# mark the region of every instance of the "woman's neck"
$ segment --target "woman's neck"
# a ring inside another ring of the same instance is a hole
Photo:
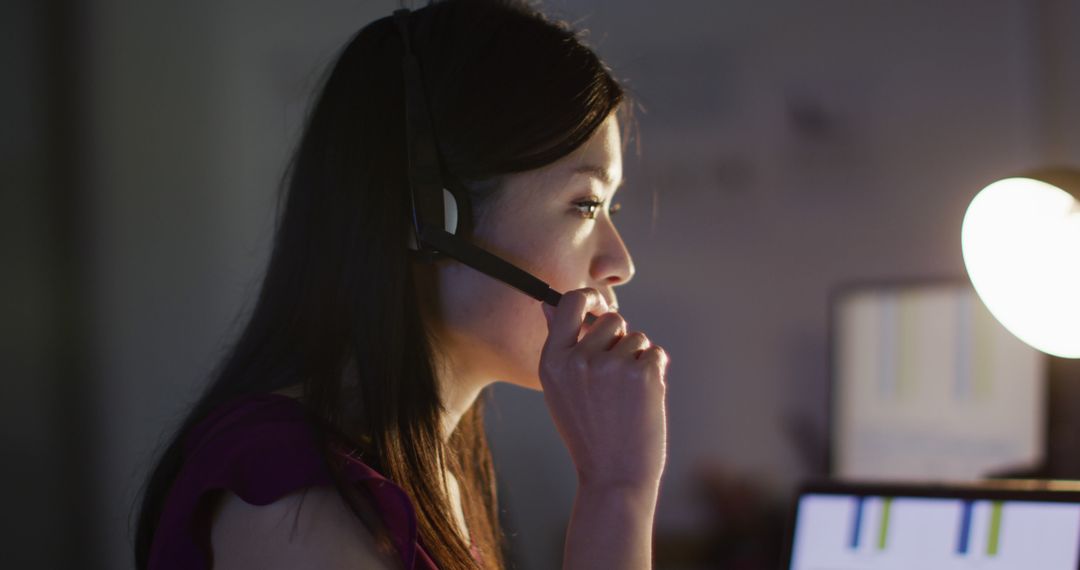
[[[482,389],[494,381],[477,372],[468,365],[468,359],[456,358],[449,356],[457,353],[450,351],[436,351],[435,362],[436,381],[443,406],[442,425],[442,437],[445,442],[456,428],[464,415],[474,404]]]
[[[436,380],[443,407],[441,421],[443,442],[447,441],[466,412],[472,407],[483,388],[495,382],[465,365],[468,359],[450,357],[455,351],[435,351],[434,362]],[[290,397],[298,401],[303,401],[303,386],[299,382],[274,391],[274,393]]]

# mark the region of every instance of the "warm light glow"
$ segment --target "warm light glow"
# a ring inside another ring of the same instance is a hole
[[[1046,353],[1068,358],[1080,358],[1080,204],[1068,193],[1050,184],[1030,178],[1011,178],[996,182],[982,190],[971,203],[964,218],[962,230],[962,247],[965,264],[975,289],[992,314],[1011,332],[1023,341]]]

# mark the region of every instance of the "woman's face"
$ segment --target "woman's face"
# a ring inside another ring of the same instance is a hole
[[[597,288],[612,306],[617,304],[613,288],[630,280],[634,272],[632,260],[611,219],[612,199],[622,179],[621,143],[617,120],[613,114],[601,125],[587,142],[569,155],[545,167],[508,176],[503,187],[475,224],[474,243],[531,273],[561,292],[586,287]],[[463,380],[473,382],[503,381],[539,390],[539,357],[547,332],[541,303],[501,282],[456,262],[443,260],[437,267],[440,314],[439,333],[457,374]]]

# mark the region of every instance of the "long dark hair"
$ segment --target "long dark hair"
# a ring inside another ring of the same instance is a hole
[[[406,490],[416,506],[421,541],[442,568],[475,568],[468,546],[455,530],[442,473],[445,467],[459,479],[467,525],[486,566],[503,567],[492,463],[483,428],[481,400],[468,411],[446,443],[440,436],[441,405],[434,370],[435,346],[417,302],[433,292],[407,252],[409,218],[401,61],[404,46],[389,16],[363,27],[340,52],[308,117],[306,127],[289,168],[271,257],[256,305],[245,328],[161,456],[146,482],[136,531],[136,568],[145,569],[164,500],[183,463],[181,438],[214,408],[241,395],[270,392],[301,382],[303,403],[314,418],[328,464],[334,466],[327,443],[333,433],[364,449],[364,460]],[[623,88],[569,25],[549,19],[523,0],[447,0],[427,5],[411,14],[412,48],[419,58],[434,127],[445,168],[471,190],[474,213],[498,189],[501,175],[542,167],[578,148],[611,113],[625,109]],[[358,516],[379,536],[380,526],[353,490],[339,481],[338,488]]]

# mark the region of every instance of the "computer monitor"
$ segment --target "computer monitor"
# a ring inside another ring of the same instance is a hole
[[[987,310],[968,281],[943,279],[892,283],[854,283],[836,289],[831,297],[831,385],[830,436],[831,476],[859,480],[975,480],[1004,472],[1033,469],[1044,459],[1045,429],[1046,356],[1015,338]]]
[[[955,570],[976,568],[988,570],[1077,570],[1080,566],[1080,484],[1060,482],[992,481],[976,484],[922,485],[895,485],[884,483],[821,483],[804,485],[797,496],[789,534],[787,566],[788,570]]]

